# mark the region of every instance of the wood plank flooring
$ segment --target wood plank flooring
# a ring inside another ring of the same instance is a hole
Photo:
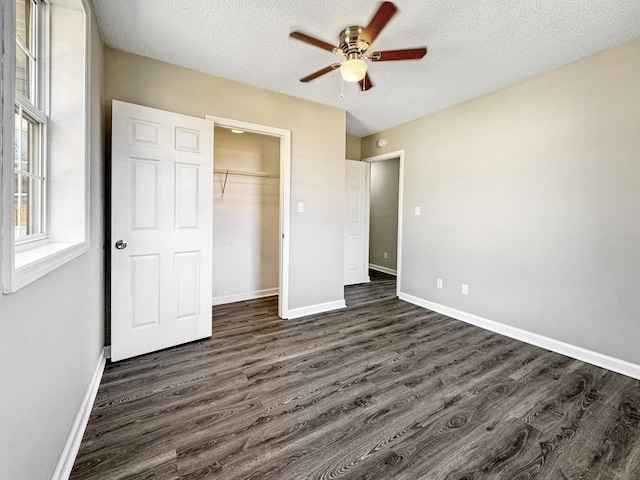
[[[485,479],[640,479],[640,382],[449,318],[396,299],[394,277],[372,272],[372,284],[346,287],[347,309],[295,320],[278,320],[275,297],[215,307],[213,317],[213,338],[107,366],[71,478],[76,479],[279,479],[454,479],[458,480]]]

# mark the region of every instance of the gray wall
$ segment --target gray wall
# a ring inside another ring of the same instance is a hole
[[[398,214],[399,170],[400,162],[398,158],[371,163],[370,192],[370,240],[369,263],[393,270],[397,269]],[[383,258],[386,251],[387,259]]]
[[[299,308],[343,300],[344,167],[346,119],[345,111],[265,90],[139,56],[107,48],[105,52],[105,106],[107,113],[106,121],[109,126],[111,100],[114,99],[203,118],[207,114],[292,130],[290,268],[290,309]],[[305,202],[305,213],[296,213],[297,202]]]
[[[380,153],[374,142],[381,136],[387,139],[386,152],[405,149],[403,255],[401,292],[640,365],[640,147],[640,39],[494,93],[364,139],[361,153],[365,157]],[[461,296],[461,283],[470,284],[470,296]],[[436,289],[436,278],[444,279],[444,289]],[[414,206],[422,206],[422,216],[414,216]]]
[[[354,160],[361,160],[361,138],[346,133],[346,150],[345,154],[347,159]]]
[[[103,132],[101,114],[103,49],[95,19],[92,23],[92,76],[91,148],[90,251],[60,268],[14,293],[0,296],[0,379],[2,392],[0,399],[0,477],[8,479],[25,479],[44,480],[52,477],[85,394],[101,356],[103,344],[103,272],[103,215],[102,188]]]

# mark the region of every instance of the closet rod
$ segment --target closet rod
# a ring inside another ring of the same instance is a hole
[[[214,168],[214,173],[219,173],[227,175],[235,175],[250,176],[272,178],[279,178],[279,174],[272,174],[265,172],[256,172],[236,170],[226,169]]]
[[[254,172],[235,170],[226,169],[214,168],[214,173],[224,174],[224,181],[222,187],[222,191],[221,193],[223,197],[225,192],[228,176],[230,174],[235,175],[252,176],[256,177],[273,178],[279,178],[279,174],[271,174],[264,172]]]

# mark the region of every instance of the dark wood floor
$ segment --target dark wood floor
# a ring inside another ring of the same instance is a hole
[[[640,479],[640,382],[440,315],[396,299],[394,278],[375,274],[371,285],[346,288],[347,309],[297,320],[278,320],[275,298],[271,298],[214,307],[213,338],[107,366],[71,478],[76,479],[424,479]]]

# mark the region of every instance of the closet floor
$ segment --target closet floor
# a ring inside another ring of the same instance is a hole
[[[640,479],[640,381],[472,326],[396,299],[394,278],[374,273],[371,284],[346,287],[345,294],[349,308],[295,320],[278,319],[276,297],[214,307],[212,338],[113,364],[107,365],[71,479],[430,479]]]

